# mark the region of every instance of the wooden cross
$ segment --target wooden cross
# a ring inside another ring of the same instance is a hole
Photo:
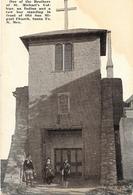
[[[64,0],[64,8],[56,9],[57,12],[62,11],[64,11],[64,27],[66,31],[68,28],[68,11],[74,10],[78,9],[76,7],[72,7],[68,8],[68,0]]]

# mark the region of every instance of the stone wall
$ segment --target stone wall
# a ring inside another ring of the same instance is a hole
[[[5,178],[4,182],[9,183],[20,183],[21,179],[21,174],[23,161],[25,157],[25,153],[28,153],[28,149],[26,145],[27,140],[28,116],[28,87],[24,87],[22,88],[17,88],[15,92],[13,93],[16,98],[16,123],[15,132],[13,136],[12,135],[12,140],[9,154],[8,158],[7,167],[6,171]]]
[[[123,171],[123,175],[124,179],[129,180],[133,180],[133,118],[121,118],[120,125],[120,133],[121,143],[122,159]]]
[[[122,80],[118,78],[114,78],[113,80],[112,78],[112,90],[113,106],[113,113],[114,125],[119,126],[119,124],[120,120],[123,115],[123,93]]]
[[[101,83],[102,87],[102,120],[101,141],[101,183],[104,184],[113,184],[117,183],[117,179],[122,177],[121,156],[121,150],[119,136],[119,121],[123,114],[123,98],[122,83],[121,79],[115,78],[104,78],[106,79],[102,79]]]
[[[112,87],[112,79],[105,78],[104,80],[103,78],[101,82],[102,86],[102,121],[101,140],[101,184],[113,184],[117,182],[116,166],[116,162],[115,143],[114,127],[113,112],[113,108]]]
[[[115,140],[116,156],[116,160],[117,172],[117,176],[120,181],[123,178],[122,167],[121,149],[120,140],[120,135],[119,124],[120,120],[123,115],[123,92],[122,83],[121,79],[115,78],[114,78],[112,82],[113,92],[112,90],[113,100],[113,114],[114,124],[115,136]]]

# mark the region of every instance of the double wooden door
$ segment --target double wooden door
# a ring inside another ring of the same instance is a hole
[[[71,166],[71,175],[75,175],[78,176],[82,175],[82,149],[80,148],[65,148],[57,149],[58,148],[54,149],[55,163],[55,167],[56,173],[59,173],[60,171],[60,169],[63,163],[67,158]]]

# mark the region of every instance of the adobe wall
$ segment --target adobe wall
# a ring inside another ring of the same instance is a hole
[[[100,69],[100,38],[99,38],[95,36],[88,36],[88,38],[81,38],[79,36],[78,40],[73,38],[69,39],[63,39],[65,40],[60,39],[52,40],[48,42],[42,41],[39,45],[39,43],[30,44],[29,49],[29,98],[30,102],[35,100],[41,96],[42,95],[47,95],[49,96],[51,91],[77,79],[82,77],[88,74]],[[73,71],[57,72],[54,71],[55,61],[55,44],[60,42],[69,42],[73,43],[73,64],[74,66]]]
[[[112,90],[113,104],[113,113],[114,125],[120,126],[119,125],[120,120],[123,115],[123,93],[122,80],[118,78],[114,78],[113,80],[112,78],[112,88],[113,92]]]
[[[22,178],[19,177],[22,175],[20,175],[24,158],[25,158],[25,153],[28,152],[28,149],[26,144],[27,140],[28,132],[27,134],[28,124],[28,87],[22,87],[20,88],[16,88],[16,91],[13,93],[16,98],[16,125],[14,135],[12,136],[12,140],[9,154],[8,158],[7,165],[4,182],[9,183],[20,183],[20,182]]]
[[[118,175],[117,172],[117,160],[120,160],[116,153],[116,151],[120,153],[120,146],[119,144],[119,149],[115,142],[119,140],[116,140],[115,131],[116,129],[118,132],[118,137],[119,135],[119,123],[121,116],[122,118],[123,110],[123,103],[122,84],[121,79],[113,78],[105,78],[101,80],[102,92],[102,120],[101,141],[101,184],[107,184],[105,185],[112,184],[116,184]],[[114,128],[117,126],[117,129]]]
[[[30,147],[30,151],[32,155],[38,177],[42,178],[43,160],[44,152],[42,155],[42,142],[41,129],[53,128],[63,128],[70,129],[76,127],[82,129],[83,147],[83,165],[84,169],[83,173],[85,178],[100,178],[100,139],[101,117],[101,86],[100,79],[101,81],[100,68],[100,42],[99,38],[95,37],[88,37],[88,39],[83,41],[82,38],[77,41],[72,38],[72,42],[74,43],[74,70],[67,72],[53,72],[54,60],[54,43],[52,42],[47,44],[43,43],[40,45],[30,45],[29,51],[30,57],[29,64],[30,62],[29,79],[29,98],[30,102],[29,107],[29,129]],[[70,92],[70,115],[58,117],[58,106],[57,101],[58,94],[64,92]]]
[[[118,78],[114,78],[112,84],[113,90],[112,94],[113,96],[113,115],[114,123],[115,139],[116,156],[116,160],[117,174],[118,180],[119,180],[123,179],[122,162],[121,146],[120,141],[120,130],[119,123],[122,116],[123,118],[123,93],[122,80]]]
[[[45,156],[47,154],[42,153],[42,142],[41,129],[46,129],[46,130],[50,128],[54,129],[71,129],[78,128],[82,129],[83,149],[83,156],[84,178],[99,178],[100,174],[100,139],[101,117],[101,100],[100,70],[93,73],[69,83],[69,84],[63,86],[52,91],[51,92],[51,96],[47,97],[48,96],[42,96],[38,99],[32,104],[30,104],[30,118],[29,122],[30,126],[29,133],[30,145],[30,149],[38,176],[42,177],[42,169],[44,165],[42,163],[43,155]],[[58,92],[70,92],[70,114],[59,117],[58,114]]]
[[[133,118],[121,118],[120,125],[120,133],[121,143],[122,157],[123,173],[123,178],[126,180],[133,180]]]
[[[115,142],[114,126],[113,115],[113,108],[112,89],[112,79],[104,78],[106,79],[102,79],[101,83],[102,87],[102,121],[101,140],[101,184],[105,184],[110,185],[108,184],[113,184],[117,183],[116,163]]]
[[[124,110],[125,116],[128,118],[133,118],[133,108],[131,107],[125,107]]]

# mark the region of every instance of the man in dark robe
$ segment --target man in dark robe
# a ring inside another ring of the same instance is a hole
[[[53,182],[54,176],[54,171],[52,167],[51,160],[52,159],[48,158],[46,163],[45,168],[46,180],[47,184],[51,184]]]
[[[63,182],[65,187],[68,187],[68,179],[70,175],[70,165],[67,159],[66,159],[63,164],[61,168],[61,173]]]

